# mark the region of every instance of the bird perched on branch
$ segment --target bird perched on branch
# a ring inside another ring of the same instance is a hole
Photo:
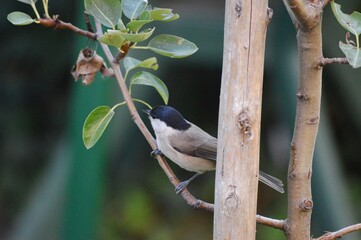
[[[217,147],[217,139],[207,133],[197,126],[186,120],[177,110],[169,106],[161,105],[149,110],[143,110],[147,113],[156,136],[156,140],[158,149],[152,151],[152,155],[164,155],[182,168],[192,172],[197,172],[189,179],[180,183],[175,189],[177,194],[184,190],[191,181],[201,174],[207,171],[215,170],[216,165]],[[259,173],[259,180],[263,183],[269,186],[280,193],[284,193],[283,185],[282,181],[261,171]]]

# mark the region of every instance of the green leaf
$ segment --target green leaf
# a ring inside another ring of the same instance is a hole
[[[107,106],[99,106],[90,113],[86,119],[83,126],[83,141],[86,148],[89,149],[94,146],[96,142],[97,142],[104,132],[104,131],[108,125],[114,114],[114,110]]]
[[[28,15],[22,12],[15,11],[17,12],[13,12],[9,14],[8,14],[7,18],[12,24],[20,26],[24,25],[28,25],[36,21],[33,19]]]
[[[156,70],[158,69],[158,65],[157,60],[155,57],[152,57],[142,61],[139,60],[131,57],[126,57],[124,60],[124,67],[126,71],[127,72],[128,72],[133,69],[140,67],[150,69]]]
[[[117,30],[112,30],[110,29],[100,37],[98,38],[98,42],[99,41],[108,45],[114,46],[120,48],[123,44],[125,41],[121,34],[121,31]]]
[[[157,70],[159,66],[157,62],[157,59],[154,57],[152,57],[144,60],[135,67],[140,67],[150,69]]]
[[[172,9],[164,8],[154,8],[154,9],[150,11],[151,19],[158,21],[171,21],[175,20],[179,18],[179,15],[177,14],[172,13]]]
[[[145,85],[154,87],[158,92],[166,105],[168,103],[169,95],[168,90],[166,86],[163,81],[162,81],[157,77],[149,72],[141,71],[142,72],[138,72],[132,76],[130,83],[130,87],[131,86],[135,84],[140,85]]]
[[[134,32],[138,32],[140,28],[144,25],[149,23],[153,21],[154,20],[133,20],[127,24],[127,28],[131,31]]]
[[[120,32],[120,35],[126,40],[132,42],[140,42],[145,40],[149,38],[153,33],[155,29],[156,28],[151,28],[153,29],[147,29],[139,33],[132,33]]]
[[[33,4],[34,4],[38,1],[36,0],[19,0],[17,1],[21,2],[32,5]]]
[[[141,15],[140,15],[138,20],[152,20],[151,18],[150,11],[146,9],[146,10],[143,11]],[[148,7],[150,7],[149,4]]]
[[[121,10],[121,5],[119,0],[85,0],[84,3],[86,12],[93,16],[94,17],[102,24],[106,26],[111,28],[115,28],[115,25],[117,25],[119,20],[121,16],[122,8]]]
[[[351,44],[346,44],[340,41],[339,44],[340,49],[341,49],[346,56],[347,59],[349,63],[353,68],[357,68],[361,67],[361,49]]]
[[[146,0],[122,0],[122,7],[124,15],[130,19],[136,19],[143,11],[147,7],[148,1]]]
[[[120,18],[117,25],[117,29],[120,30],[127,30],[127,29],[124,24],[122,20],[120,19],[122,18]]]
[[[193,43],[183,38],[176,36],[164,34],[162,34],[155,37],[149,42],[147,48],[161,55],[173,58],[179,58],[186,57],[193,54],[194,53],[198,50],[197,46]]]
[[[354,11],[351,15],[345,14],[341,11],[341,6],[333,1],[331,1],[331,7],[334,14],[339,23],[348,31],[352,33],[357,36],[361,33],[361,13]]]
[[[123,60],[124,67],[126,71],[127,72],[128,72],[133,69],[137,67],[136,66],[140,63],[141,63],[141,61],[135,58],[129,57],[125,57],[124,62]]]

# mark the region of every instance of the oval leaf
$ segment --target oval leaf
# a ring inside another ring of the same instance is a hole
[[[183,38],[176,36],[172,35],[162,34],[155,37],[150,41],[147,48],[161,55],[173,58],[179,58],[186,57],[193,54],[194,53],[198,50],[197,46],[193,43]]]
[[[345,55],[349,63],[353,68],[357,68],[361,67],[361,49],[356,47],[356,46],[350,44],[346,44],[342,42],[339,42],[339,46]]]
[[[347,14],[344,14],[341,10],[341,6],[333,1],[331,1],[331,7],[334,14],[339,23],[348,31],[352,33],[357,36],[357,35],[361,34],[361,13],[354,11],[351,15]]]
[[[114,28],[115,25],[117,25],[119,20],[121,16],[122,8],[121,10],[121,5],[119,0],[85,0],[84,3],[85,9],[87,13],[88,13],[94,17],[102,24],[110,28]]]
[[[159,78],[148,72],[142,71],[140,72],[138,72],[132,76],[131,80],[130,85],[136,84],[141,85],[145,85],[154,87],[158,92],[162,98],[165,104],[169,103],[168,102],[169,97],[169,93],[167,88],[163,81],[159,79]]]
[[[123,12],[125,16],[132,20],[133,19],[137,18],[145,9],[147,7],[148,1],[146,0],[122,0],[122,6]]]
[[[175,20],[179,18],[179,15],[177,14],[172,13],[172,9],[164,8],[154,8],[153,10],[149,11],[151,16],[151,19],[158,21],[171,21]]]
[[[134,32],[138,32],[140,28],[144,25],[149,23],[153,21],[154,20],[133,20],[127,24],[127,28],[131,31]]]
[[[158,69],[158,65],[157,60],[155,57],[152,57],[142,61],[139,60],[131,57],[126,57],[124,60],[124,67],[126,71],[127,72],[138,67],[139,67],[156,70]]]
[[[146,11],[145,9],[139,17],[138,20],[152,20],[151,18],[150,11],[146,9]],[[150,7],[149,5],[148,7]]]
[[[124,24],[122,20],[120,18],[117,25],[117,29],[120,30],[127,30],[127,29]]]
[[[157,59],[154,57],[152,57],[144,60],[135,67],[140,67],[150,69],[157,70],[159,66],[157,62]]]
[[[95,145],[95,144],[99,139],[108,125],[114,114],[114,111],[107,106],[99,106],[90,113],[86,119],[83,126],[83,141],[86,148],[89,149]]]
[[[130,57],[126,57],[123,62],[125,70],[127,71],[125,72],[128,72],[133,69],[136,68],[136,67],[141,61],[137,59]]]
[[[147,29],[139,33],[128,33],[120,32],[120,35],[126,40],[132,42],[140,42],[148,39],[153,33],[155,29],[156,28],[151,28],[153,29]]]
[[[98,42],[99,41],[108,45],[111,45],[120,48],[123,44],[125,40],[121,35],[121,31],[117,30],[113,30],[109,29],[107,32],[100,37],[98,38]]]
[[[12,24],[20,26],[24,25],[28,25],[34,22],[35,20],[33,19],[28,15],[22,12],[15,11],[17,12],[13,12],[9,14],[8,14],[7,18]]]

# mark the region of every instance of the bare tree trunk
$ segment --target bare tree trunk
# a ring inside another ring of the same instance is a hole
[[[256,227],[256,215],[258,180],[260,140],[260,128],[264,59],[266,32],[271,13],[268,8],[268,1],[262,0],[226,0],[225,25],[222,84],[221,89],[218,134],[218,147],[216,179],[214,223],[214,239],[240,239],[244,240],[255,239]]]
[[[312,165],[315,145],[319,123],[321,102],[322,74],[322,68],[319,60],[323,58],[322,49],[322,35],[321,28],[322,10],[324,6],[321,2],[316,2],[297,0],[284,0],[286,7],[297,30],[297,38],[299,62],[299,88],[297,92],[297,104],[295,124],[293,137],[291,145],[289,166],[288,173],[288,213],[286,223],[285,233],[288,240],[299,240],[310,239],[311,234],[310,230],[311,222],[311,217],[313,205],[311,187]]]
[[[318,62],[322,57],[322,49],[321,20],[316,25],[311,28],[303,29],[298,29],[297,37],[299,57],[300,80],[297,95],[297,107],[295,128],[291,146],[291,150],[288,174],[288,214],[286,224],[286,234],[288,240],[309,239],[311,235],[310,230],[311,220],[311,216],[313,205],[311,190],[312,162],[320,115],[322,76],[322,68],[318,67]]]

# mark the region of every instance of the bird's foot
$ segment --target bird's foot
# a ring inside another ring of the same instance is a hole
[[[153,150],[150,154],[152,157],[156,157],[157,155],[164,156],[164,154],[158,149]]]
[[[179,194],[180,193],[188,186],[189,182],[190,181],[182,181],[184,182],[180,182],[176,187],[175,190],[176,194]]]

